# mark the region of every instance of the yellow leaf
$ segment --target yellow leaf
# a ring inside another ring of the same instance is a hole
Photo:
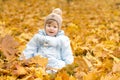
[[[69,80],[76,80],[76,78],[72,76],[71,77],[70,75]]]
[[[63,79],[61,80],[69,80],[69,76],[66,71],[63,70],[56,75],[59,76]]]
[[[120,62],[118,63],[114,63],[112,70],[114,72],[120,72]]]
[[[46,58],[44,58],[40,56],[36,56],[29,59],[29,61],[30,64],[36,64],[42,67],[46,67],[47,63],[48,63],[48,59]]]
[[[86,74],[88,75],[83,76],[83,80],[97,80],[97,75],[95,73],[91,72],[91,73]]]
[[[54,79],[57,80],[62,80],[61,76],[58,76]]]

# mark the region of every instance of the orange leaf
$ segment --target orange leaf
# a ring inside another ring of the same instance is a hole
[[[27,74],[27,72],[24,67],[21,66],[17,64],[15,66],[16,68],[17,69],[12,71],[13,74],[18,76]]]
[[[16,48],[18,45],[18,43],[13,39],[14,38],[9,35],[6,35],[3,39],[1,45],[1,51],[2,51],[4,56],[9,60],[12,60],[10,59],[15,58],[15,54],[17,53],[17,49]]]

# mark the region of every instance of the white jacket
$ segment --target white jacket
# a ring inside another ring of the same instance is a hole
[[[35,34],[34,36],[29,42],[26,47],[26,48],[23,52],[24,55],[26,59],[30,58],[37,55],[40,55],[44,57],[48,58],[48,62],[47,67],[50,67],[59,69],[63,68],[66,64],[71,64],[73,61],[74,60],[73,55],[71,48],[69,39],[68,37],[64,35],[64,31],[60,30],[62,31],[59,31],[57,35],[56,36],[56,37],[47,36],[44,30],[40,30],[39,33]]]

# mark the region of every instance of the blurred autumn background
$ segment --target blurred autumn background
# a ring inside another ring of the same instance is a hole
[[[120,80],[120,0],[0,0],[0,80]],[[63,13],[63,24],[62,28],[65,32],[66,35],[70,37],[74,58],[75,59],[73,64],[67,66],[61,70],[57,71],[59,72],[55,74],[47,74],[45,71],[45,67],[47,63],[47,59],[37,56],[28,60],[19,61],[19,59],[18,59],[20,55],[24,49],[28,41],[32,38],[34,34],[38,32],[38,30],[43,28],[44,24],[44,20],[45,16],[49,14],[54,8],[58,8],[58,7],[62,9]]]

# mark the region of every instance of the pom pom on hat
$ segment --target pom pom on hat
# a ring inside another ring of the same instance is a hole
[[[62,10],[59,8],[57,8],[51,11],[53,12],[47,16],[45,20],[45,25],[47,21],[50,20],[55,20],[58,24],[60,30],[62,23]]]
[[[61,16],[62,16],[62,10],[59,8],[57,8],[53,10],[52,13],[55,13]]]

